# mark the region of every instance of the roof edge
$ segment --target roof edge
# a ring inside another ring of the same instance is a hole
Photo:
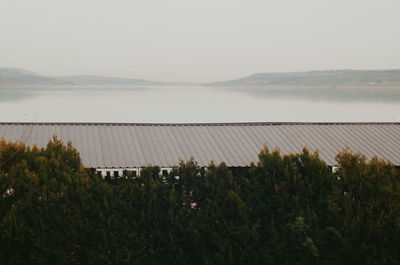
[[[400,125],[400,122],[241,122],[201,123],[128,123],[106,122],[0,122],[0,125],[41,125],[45,126],[48,125],[53,126],[62,125],[85,126],[100,126],[98,125],[107,126],[263,126],[267,125],[271,126],[278,125]]]

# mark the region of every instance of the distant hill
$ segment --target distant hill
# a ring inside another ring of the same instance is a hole
[[[141,79],[134,79],[122,78],[108,77],[96,76],[84,75],[76,76],[54,77],[46,76],[37,74],[33,72],[27,70],[15,68],[0,68],[0,86],[14,86],[18,85],[27,86],[50,85],[156,85],[165,84],[167,83],[149,81]]]
[[[326,71],[292,72],[284,73],[259,73],[246,77],[238,79],[205,84],[205,85],[222,86],[271,86],[280,87],[278,86],[335,87],[400,87],[400,70],[328,70]],[[129,85],[201,85],[196,83],[162,82],[150,81],[142,79],[119,78],[87,75],[67,76],[47,76],[38,74],[27,70],[15,68],[0,68],[0,87],[9,86],[42,86],[81,85],[85,86],[110,85],[120,86]]]
[[[49,77],[43,76],[37,74],[23,69],[13,68],[0,68],[0,85],[34,85],[53,84],[57,84],[57,81]]]
[[[246,77],[238,79],[212,83],[212,85],[231,86],[311,86],[334,87],[378,86],[387,87],[400,86],[400,70],[328,70],[326,71],[291,72],[287,73],[259,73]]]
[[[76,85],[149,85],[162,84],[161,82],[157,82],[140,79],[119,78],[111,77],[96,76],[86,75],[81,75],[77,76],[55,77],[54,79],[61,82],[68,82],[72,83]]]

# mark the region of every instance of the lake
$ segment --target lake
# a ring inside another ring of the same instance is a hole
[[[242,87],[180,86],[156,86],[92,87],[88,86],[80,87],[72,87],[12,88],[0,88],[0,121],[39,122],[186,122],[256,122],[260,121],[311,122],[325,121],[332,122],[375,121],[400,121],[400,88],[385,89],[375,88],[353,88],[349,89],[329,88],[284,88]]]

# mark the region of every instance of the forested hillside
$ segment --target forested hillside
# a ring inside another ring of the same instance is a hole
[[[201,84],[180,82],[160,82],[141,79],[108,77],[89,75],[63,76],[47,76],[38,74],[27,70],[15,68],[0,68],[0,86],[21,85],[31,86],[44,85],[127,85],[201,85],[224,86],[278,86],[333,87],[400,87],[400,70],[335,70],[319,71],[297,72],[271,73],[258,73],[240,79]]]
[[[120,78],[85,75],[56,77],[58,76],[48,76],[42,75],[29,71],[23,69],[13,68],[0,68],[0,86],[13,86],[20,85],[27,86],[50,85],[54,86],[61,85],[147,85],[164,84],[160,82],[156,82],[140,79]]]
[[[40,75],[37,74],[23,69],[11,68],[0,68],[0,86],[17,85],[30,85],[59,84],[57,81],[52,79],[52,78]]]
[[[160,177],[158,167],[150,167],[143,170],[140,178],[134,178],[128,174],[118,179],[101,179],[92,171],[83,167],[78,152],[70,145],[64,145],[55,138],[44,148],[29,148],[21,144],[0,142],[0,264],[41,264],[275,264],[397,264],[400,259],[400,172],[389,163],[375,159],[368,161],[361,155],[344,151],[337,156],[338,171],[334,174],[318,156],[305,150],[301,154],[282,155],[277,151],[270,152],[266,148],[260,153],[258,163],[247,168],[229,170],[224,164],[210,166],[207,170],[198,167],[195,161],[183,162],[167,176]]]
[[[235,80],[230,80],[222,82],[217,82],[213,85],[234,86],[304,86],[337,87],[353,87],[366,86],[391,87],[395,86],[400,88],[400,70],[329,70],[327,71],[292,72],[282,73],[259,73],[246,77]]]

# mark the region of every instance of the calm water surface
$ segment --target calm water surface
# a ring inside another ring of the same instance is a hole
[[[27,88],[0,89],[0,121],[41,121],[114,122],[230,122],[267,121],[400,121],[400,89],[374,89],[300,88],[234,88],[187,86],[147,86],[133,87],[67,87],[27,89]]]

